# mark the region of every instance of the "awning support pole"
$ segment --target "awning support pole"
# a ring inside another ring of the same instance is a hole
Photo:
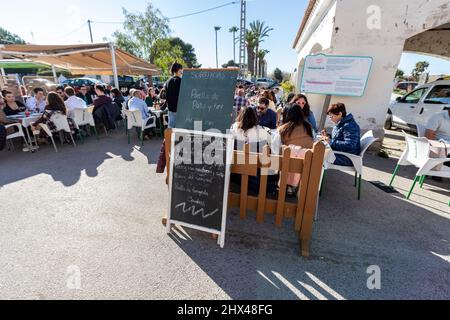
[[[52,70],[55,83],[56,84],[58,85],[58,80],[55,66],[53,64],[52,66]]]
[[[114,77],[114,80],[115,88],[119,88],[118,74],[116,60],[115,49],[114,42],[113,44],[111,41],[110,46],[112,61],[112,65]]]

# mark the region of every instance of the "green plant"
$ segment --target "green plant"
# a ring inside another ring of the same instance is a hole
[[[284,81],[281,85],[281,86],[283,89],[285,94],[287,94],[291,93],[295,91],[295,86],[289,81]]]

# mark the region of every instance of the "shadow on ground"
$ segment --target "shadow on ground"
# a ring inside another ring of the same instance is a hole
[[[352,177],[339,172],[329,172],[319,210],[319,220],[315,225],[310,259],[299,257],[299,244],[291,222],[285,223],[281,229],[275,227],[273,216],[263,224],[257,224],[252,214],[246,221],[241,221],[237,211],[231,211],[227,222],[226,247],[221,250],[207,234],[174,226],[172,238],[232,299],[449,299],[450,271],[449,257],[450,253],[450,220],[423,209],[383,191],[364,181],[364,201],[357,201]],[[367,283],[369,276],[367,269],[375,264],[381,268],[381,290],[368,290]]]
[[[34,176],[42,174],[46,174],[52,177],[54,181],[59,181],[66,187],[74,185],[78,182],[83,172],[89,177],[93,178],[98,175],[98,169],[104,162],[116,157],[120,157],[127,162],[131,162],[135,160],[133,153],[138,152],[147,157],[149,165],[156,164],[162,140],[158,138],[154,138],[149,141],[145,141],[144,146],[142,146],[135,135],[132,135],[131,144],[127,144],[127,138],[124,132],[117,130],[107,136],[101,135],[98,141],[93,137],[88,137],[83,144],[78,140],[76,149],[70,145],[57,145],[59,153],[56,153],[51,145],[44,145],[35,153],[20,152],[20,141],[16,141],[16,152],[3,150],[0,154],[0,187],[18,181]]]

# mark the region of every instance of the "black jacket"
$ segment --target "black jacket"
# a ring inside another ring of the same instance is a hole
[[[180,91],[181,83],[181,78],[176,76],[174,77],[173,77],[165,84],[166,92],[167,103],[169,111],[176,113],[177,112],[179,95]]]

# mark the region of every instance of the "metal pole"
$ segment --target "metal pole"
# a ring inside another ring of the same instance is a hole
[[[327,111],[330,105],[331,101],[331,95],[327,95],[325,99],[323,108],[319,124],[318,129],[320,134],[320,131],[324,130],[326,121],[327,113]]]
[[[216,68],[218,68],[218,46],[217,33],[218,31],[216,27],[215,31],[216,41]]]
[[[115,52],[115,48],[114,43],[111,42],[110,44],[110,48],[112,61],[112,65],[114,77],[114,80],[115,88],[119,89],[118,73],[117,69]]]
[[[56,84],[58,84],[58,80],[55,66],[53,64],[52,66],[52,70],[55,83]]]
[[[90,35],[91,43],[94,43],[93,40],[92,30],[91,25],[92,21],[90,20],[88,20],[88,23]]]

